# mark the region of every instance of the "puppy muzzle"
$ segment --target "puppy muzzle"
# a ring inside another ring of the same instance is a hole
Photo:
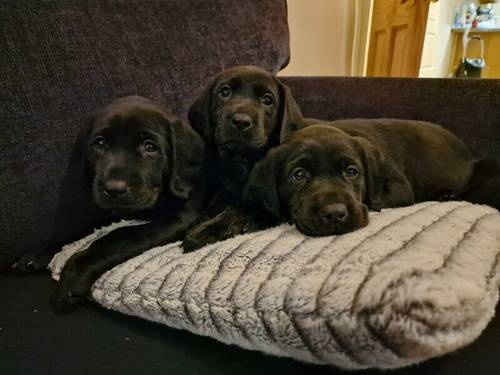
[[[217,126],[214,139],[219,149],[234,151],[244,151],[248,149],[262,148],[267,142],[267,138],[265,133],[263,117],[258,112],[249,110],[237,109],[235,110],[227,110],[223,112],[217,121]]]
[[[347,233],[363,227],[368,224],[368,208],[360,202],[358,202],[347,195],[342,197],[330,196],[317,197],[310,200],[304,199],[300,207],[292,212],[293,219],[299,230],[305,234],[312,236],[323,236]]]
[[[135,185],[125,180],[114,179],[106,180],[96,179],[94,183],[93,194],[95,202],[102,208],[114,211],[139,211],[149,209],[155,205],[162,189],[153,187],[139,186]]]

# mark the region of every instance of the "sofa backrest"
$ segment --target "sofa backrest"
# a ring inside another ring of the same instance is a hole
[[[363,78],[341,77],[287,77],[282,79],[291,89],[304,115],[308,117],[330,120],[361,117],[368,118],[389,117],[427,121],[440,124],[462,139],[477,158],[495,157],[500,158],[500,80],[485,79],[481,80],[471,79],[425,79],[403,78]]]
[[[1,1],[0,12],[0,136],[0,256],[18,255],[35,249],[41,245],[56,246],[52,240],[67,241],[96,225],[96,208],[89,199],[89,192],[82,189],[82,176],[74,173],[81,162],[75,152],[74,143],[80,129],[85,126],[86,114],[117,97],[134,94],[150,97],[170,106],[178,115],[184,116],[189,106],[214,74],[232,66],[252,64],[276,73],[290,60],[286,0],[157,0],[153,1],[133,0],[80,0],[70,1],[48,0]]]

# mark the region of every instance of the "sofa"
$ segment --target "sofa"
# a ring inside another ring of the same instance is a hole
[[[237,65],[257,65],[276,74],[287,65],[290,57],[286,1],[282,0],[151,0],[22,0],[16,1],[0,0],[0,47],[0,268],[0,370],[2,374],[90,374],[157,373],[188,374],[254,373],[327,374],[341,373],[339,369],[305,364],[223,345],[213,340],[108,311],[90,301],[72,314],[60,314],[51,310],[48,301],[55,285],[47,273],[35,275],[15,275],[7,267],[19,256],[43,248],[56,248],[82,236],[110,219],[92,201],[82,168],[82,154],[77,140],[93,109],[121,96],[137,94],[153,98],[171,107],[176,114],[185,118],[189,106],[213,76],[222,70]],[[324,119],[367,117],[395,117],[437,122],[458,135],[477,157],[500,157],[500,80],[315,77],[280,77],[291,89],[305,116]],[[500,374],[500,351],[496,334],[500,328],[498,315],[479,339],[470,346],[450,355],[394,372],[398,374]]]

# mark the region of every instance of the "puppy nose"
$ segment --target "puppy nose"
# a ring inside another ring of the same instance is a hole
[[[244,131],[252,127],[252,120],[250,116],[246,114],[242,113],[237,113],[233,115],[232,122],[231,122],[234,127],[242,131]]]
[[[348,217],[348,213],[347,208],[345,204],[339,203],[334,204],[330,204],[323,207],[319,210],[319,216],[321,220],[325,223],[329,224],[338,223],[344,223]]]
[[[103,190],[105,194],[109,196],[116,197],[123,195],[128,192],[128,183],[123,180],[113,179],[111,180],[105,181],[103,184]]]

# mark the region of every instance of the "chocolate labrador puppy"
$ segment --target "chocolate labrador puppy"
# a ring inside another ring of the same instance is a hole
[[[451,133],[438,125],[424,122],[392,119],[355,119],[337,121],[324,125],[312,125],[290,135],[283,144],[272,150],[255,166],[245,190],[245,198],[250,206],[260,205],[277,218],[295,223],[300,231],[306,234],[316,236],[346,233],[362,227],[368,224],[368,211],[409,205],[431,199],[445,192],[460,192],[466,187],[474,169],[475,161],[465,145]]]
[[[241,191],[254,164],[271,148],[278,145],[289,133],[303,126],[302,115],[288,88],[266,71],[253,66],[242,66],[225,71],[216,77],[190,108],[189,113],[190,122],[206,142],[210,152],[217,165],[216,172],[219,193],[185,238],[183,245],[185,251],[191,251],[209,243],[227,238],[242,232],[255,229],[255,223],[239,207]]]
[[[53,301],[58,308],[64,308],[86,297],[94,281],[106,271],[118,264],[153,247],[182,239],[190,225],[201,212],[207,200],[207,192],[204,188],[206,151],[204,143],[195,131],[154,101],[139,96],[132,96],[116,100],[95,114],[88,140],[87,153],[92,176],[93,198],[98,205],[122,218],[139,218],[147,220],[147,224],[119,228],[94,242],[88,249],[71,257],[62,272]]]

